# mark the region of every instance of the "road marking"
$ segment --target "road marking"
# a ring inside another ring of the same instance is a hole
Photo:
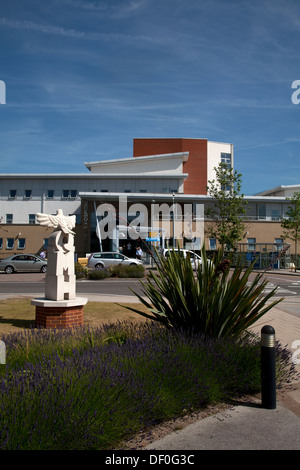
[[[272,283],[268,283],[263,292],[266,293],[270,292],[271,291],[275,288],[277,287],[277,290],[274,295],[276,296],[280,295],[297,295],[297,292],[286,289],[280,286],[276,286],[276,285]],[[250,282],[246,284],[250,286],[251,284],[251,282]],[[293,287],[295,287],[294,285]]]

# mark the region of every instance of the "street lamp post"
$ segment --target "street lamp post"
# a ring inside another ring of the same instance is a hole
[[[173,248],[177,247],[176,246],[175,233],[175,207],[174,202],[175,198],[175,194],[174,191],[172,195],[173,203],[173,211],[172,209],[173,217]]]

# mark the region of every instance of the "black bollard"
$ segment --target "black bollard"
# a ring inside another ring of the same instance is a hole
[[[261,333],[261,384],[262,406],[263,408],[272,409],[276,409],[276,369],[275,346],[275,329],[271,326],[267,325],[262,328]]]

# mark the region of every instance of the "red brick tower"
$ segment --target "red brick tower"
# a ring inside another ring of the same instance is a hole
[[[133,156],[136,157],[181,152],[189,152],[189,160],[183,163],[183,172],[189,175],[187,179],[184,183],[184,194],[207,194],[207,139],[164,138],[139,138],[133,140]]]

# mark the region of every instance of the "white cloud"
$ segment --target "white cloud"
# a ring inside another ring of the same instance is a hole
[[[61,27],[51,25],[47,24],[42,24],[29,21],[10,20],[6,18],[0,18],[0,25],[12,28],[21,29],[25,29],[53,35],[70,37],[71,38],[95,41],[112,40],[122,41],[126,40],[133,41],[141,41],[156,42],[155,39],[150,36],[141,35],[137,36],[127,34],[115,33],[110,33],[88,32],[75,29],[68,29]]]

